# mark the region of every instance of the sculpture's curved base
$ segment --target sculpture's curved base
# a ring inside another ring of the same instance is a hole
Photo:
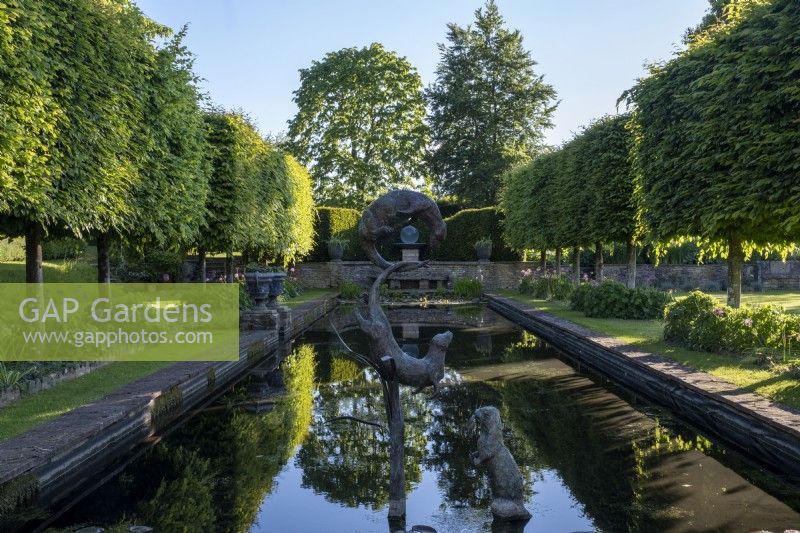
[[[521,501],[499,498],[495,498],[492,502],[491,508],[492,514],[496,520],[515,521],[523,520],[526,521],[530,519],[531,515]]]

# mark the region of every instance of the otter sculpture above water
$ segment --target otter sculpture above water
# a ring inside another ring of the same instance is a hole
[[[492,496],[491,510],[494,517],[499,520],[518,521],[527,521],[532,516],[524,506],[524,480],[519,468],[509,450],[505,445],[502,432],[503,426],[498,408],[491,406],[486,406],[477,409],[472,418],[478,430],[478,451],[472,454],[474,464],[487,466]]]
[[[393,190],[373,201],[364,211],[358,226],[362,247],[372,262],[381,268],[388,268],[392,264],[381,256],[376,247],[379,240],[392,234],[411,218],[415,218],[426,224],[430,229],[429,245],[431,249],[436,249],[446,236],[446,227],[437,204],[424,194],[409,190]]]

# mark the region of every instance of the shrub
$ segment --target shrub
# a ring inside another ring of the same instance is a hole
[[[342,281],[339,285],[339,291],[341,299],[359,299],[365,291],[361,286],[356,283],[349,281]]]
[[[4,262],[9,261],[25,261],[25,244],[23,238],[3,238],[0,242],[0,261]]]
[[[571,300],[572,309],[582,311],[586,316],[600,318],[651,319],[663,317],[665,307],[670,301],[672,297],[669,293],[650,288],[643,288],[629,289],[619,282],[609,280],[597,285],[584,284],[574,291]]]
[[[84,255],[87,247],[84,241],[73,237],[66,237],[43,241],[42,252],[43,259],[49,260],[76,259]]]
[[[171,281],[179,281],[182,277],[184,255],[178,252],[150,249],[143,254],[139,254],[131,250],[121,250],[115,249],[112,254],[112,269],[114,276],[122,282],[162,282],[164,274],[169,274]]]
[[[800,316],[785,313],[780,307],[768,305],[735,309],[718,303],[713,297],[696,290],[684,299],[670,304],[665,311],[664,339],[689,348],[714,352],[741,355],[752,355],[762,359],[772,360],[796,354],[800,345]]]
[[[577,311],[584,312],[586,297],[593,287],[590,283],[581,283],[578,287],[574,288],[570,297],[570,308]]]
[[[543,276],[535,277],[531,275],[524,275],[520,283],[519,288],[520,293],[530,295],[537,299],[554,300],[566,300],[570,298],[574,290],[574,286],[566,276],[562,275],[549,274]]]
[[[454,281],[453,291],[456,296],[464,298],[479,298],[483,293],[483,289],[481,281],[475,278],[460,278]]]

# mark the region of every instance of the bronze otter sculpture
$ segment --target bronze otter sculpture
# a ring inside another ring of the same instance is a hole
[[[433,200],[421,193],[409,190],[393,190],[373,201],[364,211],[358,226],[358,230],[362,247],[372,262],[383,269],[389,267],[392,263],[384,259],[376,249],[377,242],[382,238],[390,235],[398,229],[398,222],[402,223],[403,219],[415,218],[425,223],[430,229],[429,246],[435,250],[445,238],[447,231],[438,206]]]
[[[513,521],[527,521],[532,516],[524,506],[524,480],[520,470],[509,450],[505,445],[502,432],[503,426],[499,411],[496,407],[486,406],[477,409],[472,418],[478,429],[478,450],[471,456],[475,465],[486,464],[492,495],[491,511],[495,519]]]

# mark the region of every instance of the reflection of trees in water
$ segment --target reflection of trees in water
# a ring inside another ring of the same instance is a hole
[[[388,433],[369,426],[347,420],[330,422],[337,417],[350,416],[378,423],[385,427],[385,415],[382,392],[377,383],[369,383],[365,376],[370,374],[362,374],[360,378],[348,383],[335,383],[320,385],[314,417],[309,433],[297,455],[296,463],[303,471],[302,484],[326,495],[330,501],[350,506],[364,505],[378,510],[388,502],[389,469],[389,448]],[[406,415],[405,447],[406,451],[406,487],[409,491],[421,478],[421,463],[425,448],[424,429],[431,415],[422,396],[403,391],[402,398]]]
[[[253,522],[263,498],[273,489],[273,480],[304,437],[311,421],[314,389],[314,349],[309,346],[301,346],[283,364],[286,394],[269,413],[254,415],[235,405],[247,400],[247,386],[239,385],[225,398],[231,408],[203,413],[184,424],[164,441],[128,466],[122,473],[102,488],[103,497],[84,501],[66,517],[72,523],[91,521],[112,524],[122,520],[148,524],[160,531],[177,531],[196,530],[232,532],[247,531]]]
[[[348,416],[385,424],[381,389],[363,378],[353,383],[336,383],[320,386],[311,431],[296,456],[297,466],[303,470],[303,486],[324,494],[331,501],[352,507],[362,505],[378,510],[388,502],[389,464],[388,434],[352,421],[330,422],[337,417]],[[476,450],[476,436],[468,431],[467,422],[477,407],[490,404],[501,406],[501,396],[491,385],[478,383],[444,388],[436,399],[430,401],[423,395],[413,395],[410,389],[403,391],[402,398],[406,414],[406,474],[407,490],[411,490],[420,479],[422,466],[437,473],[439,486],[446,502],[456,506],[489,507],[490,493],[484,473],[473,465],[469,455]],[[535,454],[527,442],[517,436],[510,426],[506,432],[506,443],[528,479],[538,465]],[[530,482],[525,486],[529,493],[532,488]]]
[[[520,438],[508,419],[500,394],[496,388],[482,382],[444,389],[433,405],[435,414],[427,431],[428,449],[425,459],[425,467],[438,473],[438,483],[444,500],[453,506],[488,507],[491,502],[491,495],[484,469],[476,467],[471,460],[471,454],[477,450],[477,436],[468,426],[468,422],[477,407],[494,404],[500,409],[506,426],[504,433],[505,443],[518,463],[526,480],[526,492],[529,496],[532,489],[531,473],[538,469],[538,460],[535,452],[528,442]]]

